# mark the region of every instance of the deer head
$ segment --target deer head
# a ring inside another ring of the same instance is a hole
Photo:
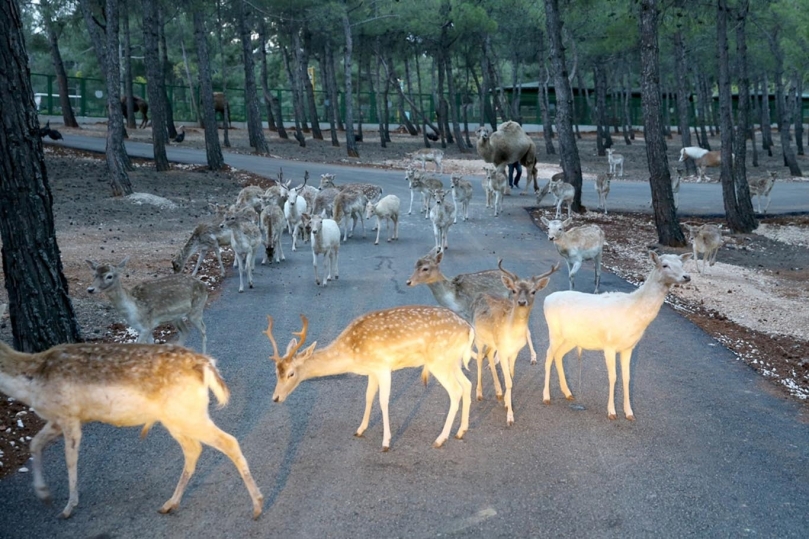
[[[501,278],[504,285],[510,292],[515,301],[517,306],[524,307],[530,307],[534,301],[536,292],[546,287],[549,281],[549,276],[559,269],[559,263],[553,266],[551,270],[541,275],[532,277],[526,280],[521,279],[515,274],[510,272],[502,267],[502,259],[499,259],[498,266],[501,272]]]
[[[299,350],[305,342],[308,328],[308,319],[301,313],[302,331],[292,334],[300,338],[300,343],[294,337],[289,343],[283,357],[279,354],[277,345],[272,333],[273,321],[272,317],[268,315],[268,327],[265,333],[268,337],[273,348],[273,355],[269,357],[275,362],[276,368],[277,381],[273,396],[273,402],[283,402],[287,396],[291,393],[304,378],[299,372],[301,368],[312,355],[317,344],[316,340],[299,354]]]

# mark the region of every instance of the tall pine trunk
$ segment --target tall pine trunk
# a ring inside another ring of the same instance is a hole
[[[126,127],[130,129],[136,129],[137,124],[135,116],[133,78],[131,57],[132,53],[130,24],[129,13],[129,4],[128,0],[122,0],[121,5],[123,12],[124,52],[124,92],[127,99],[126,104]]]
[[[141,4],[145,62],[148,83],[147,88],[148,97],[151,104],[153,151],[155,164],[157,171],[166,171],[170,169],[166,152],[167,135],[166,116],[164,108],[165,93],[159,51],[158,20],[158,11],[157,0],[142,0]]]
[[[276,124],[272,104],[272,97],[269,91],[268,80],[268,75],[267,54],[266,50],[267,44],[267,28],[266,23],[262,17],[259,21],[259,36],[261,55],[260,54],[261,73],[260,77],[262,92],[264,99],[264,104],[267,112],[268,124],[268,129],[277,131],[278,127]]]
[[[298,56],[298,64],[301,74],[301,80],[304,88],[304,92],[306,99],[313,138],[317,140],[323,140],[323,135],[320,128],[314,92],[314,85],[308,74],[308,70],[310,50],[312,46],[312,36],[307,24],[302,28],[303,38],[303,42],[296,51]]]
[[[110,54],[106,54],[105,77],[107,94],[108,124],[106,140],[106,158],[109,174],[109,182],[113,196],[123,196],[133,193],[127,170],[132,167],[123,142],[123,116],[120,101],[120,67],[118,53],[119,33],[118,29],[119,25],[118,0],[106,0],[106,47]]]
[[[245,0],[238,1],[237,22],[241,40],[245,75],[245,102],[246,106],[248,134],[251,147],[259,154],[266,154],[270,152],[264,135],[255,76],[255,63],[253,57],[252,34],[252,5]]]
[[[64,275],[56,238],[52,206],[53,200],[48,181],[41,140],[38,134],[38,120],[31,84],[21,18],[17,2],[1,2],[0,7],[0,25],[5,36],[0,42],[0,101],[0,121],[4,127],[0,132],[0,239],[2,243],[2,266],[9,299],[12,331],[15,349],[27,352],[38,352],[60,343],[77,342],[81,337],[68,292],[68,283]]]
[[[172,79],[172,70],[169,61],[167,43],[165,33],[165,18],[161,6],[158,6],[158,34],[160,46],[160,66],[162,77],[163,94],[162,98],[165,114],[165,118],[169,139],[173,140],[177,135],[173,112],[172,100],[169,97],[168,84]]]
[[[207,32],[205,28],[204,15],[201,9],[192,10],[193,15],[194,35],[196,44],[198,59],[200,96],[205,137],[207,163],[209,168],[214,171],[221,170],[225,164],[221,148],[219,143],[212,84],[210,60],[207,39]]]
[[[677,91],[677,97],[676,101],[679,131],[683,148],[692,146],[690,129],[691,109],[691,104],[688,98],[689,94],[688,81],[687,77],[683,76],[676,77]],[[674,36],[675,72],[682,74],[686,73],[687,60],[684,39],[681,31],[679,29]],[[689,159],[685,163],[686,174],[691,176],[697,173],[695,164],[693,160]]]
[[[748,73],[748,59],[746,37],[746,20],[749,8],[749,0],[743,0],[739,6],[736,17],[736,31],[738,107],[736,127],[734,138],[733,179],[735,189],[737,214],[733,221],[741,228],[737,232],[749,233],[753,231],[758,225],[754,212],[747,179],[746,166],[746,141],[748,134],[752,136],[751,121],[751,112],[750,81]],[[756,149],[754,138],[751,144],[754,154],[754,165],[756,165]]]
[[[660,108],[658,29],[658,13],[657,0],[640,0],[640,42],[642,103],[647,160],[649,170],[654,214],[659,243],[671,247],[681,247],[686,245],[686,241],[678,221],[674,201],[665,142],[661,123]]]
[[[298,142],[301,147],[305,147],[306,144],[303,132],[303,125],[305,121],[303,106],[299,82],[299,77],[298,70],[293,68],[292,61],[287,47],[282,47],[282,52],[284,64],[292,91],[292,96],[295,130],[294,137]]]
[[[357,146],[353,130],[353,123],[352,64],[353,44],[351,26],[347,11],[344,11],[341,17],[345,41],[344,56],[345,103],[345,127],[347,155],[350,157],[359,157]]]
[[[60,52],[58,40],[58,33],[56,30],[56,23],[52,21],[49,15],[46,15],[45,22],[47,28],[48,38],[53,65],[59,91],[60,108],[62,112],[63,122],[66,127],[79,128],[70,100],[67,76],[62,57]],[[41,1],[41,5],[45,8],[46,4]]]
[[[458,149],[462,153],[467,153],[468,149],[463,139],[460,126],[457,109],[455,102],[456,93],[454,81],[452,74],[452,67],[451,58],[449,54],[445,52],[444,61],[444,67],[446,71],[447,83],[450,101],[448,108],[452,124],[453,132]]]
[[[549,92],[550,73],[543,58],[540,63],[544,68],[544,76],[543,80],[539,81],[539,89],[540,93],[539,100],[539,105],[543,128],[543,137],[545,144],[545,150],[548,155],[556,155],[556,150],[553,143],[553,124],[550,113]]]

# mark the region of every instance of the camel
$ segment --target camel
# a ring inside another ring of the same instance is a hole
[[[533,180],[534,192],[538,191],[536,163],[536,145],[517,122],[508,121],[499,125],[497,131],[490,133],[486,126],[481,126],[476,130],[478,154],[488,163],[494,163],[498,174],[506,174],[505,169],[507,165],[518,161],[527,169],[528,179],[526,186]]]

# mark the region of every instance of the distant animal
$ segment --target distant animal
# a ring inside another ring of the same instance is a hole
[[[698,273],[703,273],[707,274],[707,266],[714,266],[718,251],[724,242],[721,231],[721,226],[709,224],[705,224],[699,227],[686,224],[684,226],[689,233],[689,240],[692,244],[693,254],[693,258]],[[703,253],[703,259],[702,270],[700,270],[699,263],[699,253]]]
[[[623,177],[624,173],[624,160],[625,160],[623,155],[614,153],[614,149],[610,148],[606,150],[608,155],[609,171],[610,173],[615,174],[619,164],[621,171],[619,176]]]
[[[566,182],[562,181],[563,175],[557,174],[552,177],[547,184],[543,186],[541,190],[535,192],[538,206],[549,192],[554,196],[554,203],[556,207],[555,219],[561,219],[561,207],[563,203],[567,206],[567,215],[568,219],[571,217],[572,205],[575,195],[575,189],[573,185]]]
[[[254,519],[262,513],[263,497],[252,476],[236,439],[216,426],[208,414],[209,390],[223,406],[229,400],[229,391],[212,358],[175,345],[100,343],[61,344],[39,353],[30,354],[15,351],[0,340],[0,391],[32,408],[47,423],[30,442],[33,484],[36,495],[43,501],[49,501],[50,493],[42,473],[42,451],[49,443],[63,435],[69,487],[69,499],[61,514],[64,519],[70,517],[79,501],[77,470],[82,424],[96,421],[119,427],[142,426],[141,437],[146,435],[154,423],[161,423],[182,448],[185,459],[183,472],[171,498],[158,510],[165,514],[178,508],[187,484],[193,473],[204,443],[222,452],[234,463],[246,486],[252,501]],[[96,441],[105,443],[103,436]]]
[[[570,290],[574,290],[574,276],[579,270],[584,260],[594,260],[595,283],[594,293],[598,293],[600,281],[602,252],[605,244],[605,235],[602,229],[596,225],[589,225],[570,228],[573,219],[569,218],[563,222],[559,220],[549,220],[542,216],[541,221],[548,229],[548,237],[555,245],[559,253],[566,261],[568,269]]]
[[[595,186],[595,189],[599,196],[599,207],[604,210],[605,216],[607,213],[607,198],[609,194],[611,181],[613,177],[613,173],[606,173],[597,175]]]
[[[444,155],[444,150],[428,148],[423,148],[410,155],[414,161],[421,161],[422,167],[422,171],[424,171],[426,167],[426,162],[433,162],[437,172],[443,174],[443,166],[442,162]]]
[[[142,120],[139,126],[142,129],[146,127],[148,123],[148,111],[149,107],[147,102],[143,99],[137,96],[133,96],[134,108],[135,115],[139,111],[142,116]],[[123,114],[125,119],[128,119],[127,104],[127,98],[124,94],[120,99]]]
[[[425,131],[425,135],[427,139],[434,142],[439,140],[439,136],[433,132],[429,131]]]
[[[368,201],[366,205],[366,219],[376,215],[376,224],[377,236],[375,242],[376,246],[379,242],[379,238],[381,230],[381,220],[385,221],[389,236],[387,241],[398,240],[400,199],[395,195],[387,195],[378,202],[374,202]],[[390,222],[393,221],[393,234],[390,233]]]
[[[340,244],[340,231],[337,222],[331,219],[323,218],[318,215],[310,217],[305,216],[305,228],[309,231],[311,244],[316,285],[326,286],[329,281],[339,279],[338,261]],[[326,278],[321,280],[318,271],[318,255],[323,255],[326,272]]]
[[[721,151],[709,151],[699,147],[691,147],[685,147],[681,149],[680,154],[679,161],[684,162],[690,159],[694,160],[698,170],[698,181],[706,180],[710,182],[710,178],[705,175],[705,167],[717,167],[721,166]]]
[[[180,133],[178,133],[174,140],[177,143],[181,143],[183,142],[185,137],[185,133],[184,126],[180,126]]]
[[[461,175],[457,174],[453,174],[451,180],[452,197],[456,207],[456,212],[455,221],[457,224],[457,217],[460,212],[464,221],[468,220],[468,212],[469,206],[472,196],[473,190],[471,182],[463,179]]]
[[[448,231],[456,219],[456,207],[450,197],[446,196],[450,194],[449,190],[437,189],[430,192],[434,203],[429,216],[433,224],[434,235],[436,244],[435,247],[439,252],[448,249]]]
[[[497,130],[491,134],[487,126],[481,126],[476,130],[477,142],[477,152],[486,162],[494,164],[498,173],[506,177],[506,168],[508,164],[519,162],[525,167],[528,175],[528,182],[533,181],[535,191],[539,190],[536,179],[536,148],[534,143],[517,122],[507,121],[498,126]]]
[[[758,209],[758,213],[762,213],[761,206],[761,199],[765,197],[766,201],[763,213],[766,214],[770,204],[770,195],[777,177],[777,173],[773,172],[768,172],[769,176],[753,179],[748,179],[749,190],[751,197],[757,196]]]
[[[37,133],[41,139],[47,136],[53,140],[63,140],[63,137],[59,131],[54,129],[51,129],[49,119],[44,126],[39,128]]]

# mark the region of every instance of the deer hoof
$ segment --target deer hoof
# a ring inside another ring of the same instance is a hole
[[[635,421],[635,418],[633,414],[630,414],[626,416],[626,419],[630,421]]]
[[[389,446],[383,446],[382,451],[383,452],[389,452]]]
[[[549,399],[543,399],[543,403],[547,405],[549,405],[551,402],[551,400]]]
[[[608,413],[608,419],[613,420],[617,419],[617,415],[614,413]]]
[[[574,396],[571,394],[566,396],[566,400],[572,401],[575,400]]]
[[[503,395],[501,394],[497,394],[496,397],[497,400],[502,402],[503,400]]]

